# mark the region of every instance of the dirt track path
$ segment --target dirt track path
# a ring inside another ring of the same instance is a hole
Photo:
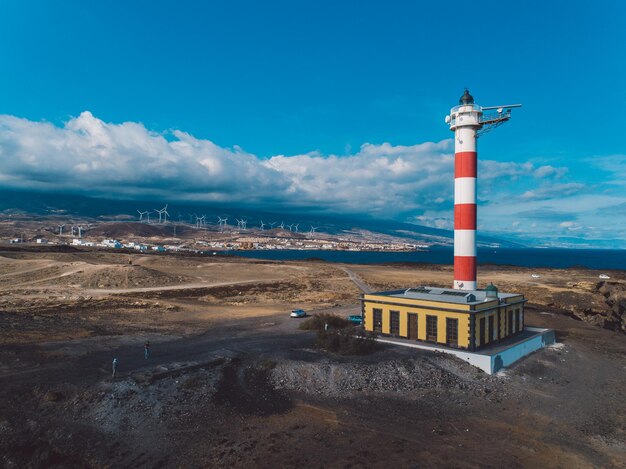
[[[245,280],[241,281],[217,282],[210,283],[204,282],[187,283],[179,285],[132,288],[120,289],[87,289],[83,290],[86,294],[95,295],[121,294],[128,293],[136,293],[158,291],[163,291],[182,290],[204,288],[209,288],[252,283],[259,284],[263,283],[256,280]]]
[[[106,268],[108,266],[97,265],[93,265],[86,263],[79,263],[78,265],[73,264],[71,268],[67,268],[58,274],[40,278],[29,279],[28,281],[18,283],[10,284],[1,289],[13,289],[17,287],[27,286],[30,287],[31,285],[58,279],[83,271],[88,271],[92,272]],[[32,269],[25,270],[8,274],[8,277],[26,274],[27,273],[31,273],[33,274],[44,269],[55,267],[67,267],[67,263],[60,263],[52,262],[44,266]]]
[[[346,267],[338,267],[345,272],[353,283],[364,293],[371,293],[372,289],[356,274],[351,270]]]

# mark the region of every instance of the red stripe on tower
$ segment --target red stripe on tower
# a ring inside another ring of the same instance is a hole
[[[454,276],[455,282],[461,282],[465,284],[467,282],[476,282],[476,256],[454,256]],[[461,287],[462,290],[466,288]]]
[[[477,152],[473,151],[468,151],[464,152],[459,152],[455,153],[455,178],[466,177],[477,177]]]
[[[476,204],[455,204],[454,209],[454,230],[476,230],[477,220],[477,215]]]

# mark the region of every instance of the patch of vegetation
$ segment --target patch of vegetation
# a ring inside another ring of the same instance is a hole
[[[334,314],[328,313],[318,313],[320,314],[315,314],[301,323],[300,329],[305,330],[324,331],[326,328],[326,324],[328,324],[328,329],[343,329],[352,326],[352,323],[346,319]]]
[[[198,388],[202,385],[202,381],[200,377],[196,375],[195,375],[183,382],[182,387],[185,389],[194,389]]]
[[[62,400],[64,396],[61,392],[55,391],[48,391],[43,397],[44,400],[48,402],[58,402]]]
[[[267,372],[268,372],[275,368],[277,362],[273,360],[268,358],[265,358],[256,363],[256,367],[258,371]]]
[[[317,332],[316,345],[325,350],[342,355],[361,355],[370,353],[377,349],[380,344],[375,340],[376,334],[352,328],[337,329],[321,330]]]

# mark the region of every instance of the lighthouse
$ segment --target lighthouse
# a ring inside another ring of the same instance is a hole
[[[477,137],[509,120],[511,115],[511,107],[521,107],[521,104],[483,107],[475,104],[469,90],[465,90],[459,101],[459,105],[452,108],[445,120],[454,133],[455,149],[455,168],[454,172],[455,182],[454,205],[454,279],[453,288],[463,290],[476,290],[476,256],[477,252],[476,243],[477,215]]]
[[[485,366],[484,354],[472,362],[474,354],[458,355],[454,348],[473,352],[510,338],[524,331],[524,306],[527,301],[521,293],[508,293],[500,291],[492,284],[477,290],[476,273],[477,186],[477,150],[476,141],[479,136],[509,120],[512,108],[522,106],[518,104],[484,107],[476,105],[467,88],[456,107],[451,109],[445,120],[455,135],[455,178],[454,289],[422,285],[410,288],[396,290],[364,293],[361,297],[361,307],[363,326],[366,331],[386,336],[385,341],[393,343],[393,337],[403,338],[402,345],[432,349],[434,343],[442,351],[460,356],[479,367]],[[490,374],[505,364],[498,353],[499,362],[494,355],[485,369]],[[407,343],[412,341],[427,343],[424,347]],[[527,353],[518,350],[512,356],[520,357]],[[504,345],[502,350],[508,350],[509,345]]]

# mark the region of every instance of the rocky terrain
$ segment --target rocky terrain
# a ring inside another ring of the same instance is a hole
[[[491,377],[455,358],[419,350],[382,346],[372,354],[355,357],[334,355],[315,348],[314,334],[298,329],[299,322],[287,316],[294,307],[344,316],[358,312],[358,291],[347,272],[379,289],[421,284],[446,284],[451,268],[426,266],[343,266],[314,262],[270,262],[225,258],[92,252],[45,253],[8,251],[0,255],[0,363],[0,467],[132,467],[515,467],[623,467],[626,460],[625,336],[608,322],[623,313],[623,277],[613,271],[609,281],[599,281],[595,272],[582,269],[540,271],[541,279],[532,278],[528,270],[492,266],[480,271],[503,290],[524,291],[532,302],[526,311],[527,324],[556,329],[558,343]],[[111,379],[111,358],[119,358],[118,377]],[[149,339],[153,355],[146,361],[142,345]]]
[[[348,395],[365,394],[411,394],[416,397],[432,390],[452,389],[467,391],[469,395],[485,395],[490,393],[501,385],[502,381],[478,371],[463,361],[440,354],[422,353],[416,350],[417,357],[400,360],[378,361],[370,363],[363,361],[325,359],[313,362],[286,360],[276,364],[271,373],[271,379],[275,388],[318,396],[337,398]]]

